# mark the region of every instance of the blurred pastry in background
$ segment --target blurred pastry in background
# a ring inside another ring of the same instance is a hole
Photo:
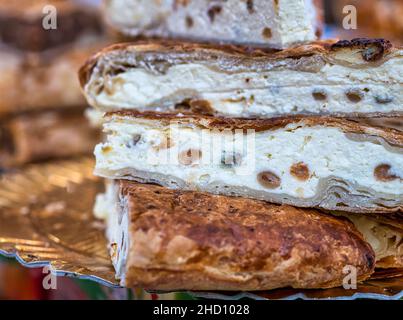
[[[38,52],[70,44],[82,42],[85,39],[98,36],[102,31],[102,23],[93,7],[80,4],[76,1],[56,0],[20,0],[16,1],[0,0],[0,35],[2,43],[21,50]],[[52,9],[56,9],[56,26],[50,26]]]
[[[26,113],[9,118],[3,123],[0,122],[0,163],[7,167],[46,160],[54,158],[61,158],[68,157],[72,155],[89,154],[92,150],[94,146],[99,140],[99,131],[89,126],[87,121],[83,115],[83,109],[75,109],[71,110],[53,110],[42,112],[30,113]]]
[[[31,162],[76,155],[91,152],[99,134],[99,130],[91,127],[84,115],[86,103],[81,91],[77,77],[77,71],[87,58],[107,44],[103,31],[102,22],[98,9],[78,1],[58,0],[30,0],[12,1],[0,0],[0,90],[1,94],[0,105],[0,139],[2,143],[0,150],[0,168],[16,166]],[[55,25],[49,25],[53,21]]]
[[[42,0],[24,0],[16,2],[0,0],[0,91],[2,95],[0,102],[0,116],[6,113],[13,113],[29,109],[61,107],[74,107],[86,104],[81,94],[77,80],[77,70],[90,54],[95,52],[104,45],[101,23],[99,14],[95,8],[77,4],[77,2],[61,0],[46,1]],[[46,14],[43,13],[43,8],[51,3],[57,10],[57,29],[45,29],[43,24]]]
[[[92,46],[83,48],[71,48],[65,51],[50,53],[46,52],[30,54],[22,53],[12,53],[7,50],[0,51],[0,92],[2,92],[2,99],[0,99],[0,117],[10,114],[31,110],[62,108],[73,108],[85,105],[85,101],[79,87],[77,79],[77,71],[82,63],[93,53],[101,47],[94,44]]]
[[[329,2],[333,11],[333,16],[337,25],[340,29],[340,35],[345,38],[358,37],[376,37],[387,38],[397,44],[403,44],[403,0],[338,0]],[[343,8],[348,5],[354,5],[357,9],[357,18],[358,30],[344,30],[342,27],[343,20],[345,16],[343,13]]]

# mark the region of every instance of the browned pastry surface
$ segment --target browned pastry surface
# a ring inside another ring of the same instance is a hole
[[[82,35],[90,33],[95,34],[100,34],[102,29],[100,19],[96,10],[79,4],[77,2],[65,0],[20,0],[16,1],[4,0],[0,0],[0,42],[14,47],[18,49],[29,51],[42,51],[73,42]],[[46,5],[51,5],[55,7],[57,11],[57,30],[47,30],[43,27],[42,22],[45,16],[43,9]]]
[[[153,185],[145,185],[120,181],[123,210],[127,210],[129,217],[129,233],[130,237],[125,282],[128,287],[139,286],[156,290],[267,290],[281,287],[308,288],[327,288],[341,285],[344,277],[343,268],[347,265],[356,266],[359,281],[368,278],[374,269],[375,259],[373,251],[351,223],[308,209],[298,209],[288,206],[278,206],[263,202],[240,198],[233,198],[193,192],[175,191]]]

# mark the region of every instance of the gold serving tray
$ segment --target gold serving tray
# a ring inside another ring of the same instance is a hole
[[[107,249],[107,244],[103,231],[104,225],[99,221],[95,220],[92,214],[92,208],[96,194],[102,190],[102,184],[100,180],[92,175],[93,160],[86,158],[76,160],[57,162],[30,166],[21,171],[4,174],[0,181],[0,251],[8,256],[15,256],[24,266],[37,267],[50,264],[58,275],[68,275],[83,278],[90,278],[106,285],[117,286]]]
[[[50,264],[57,275],[89,279],[110,287],[119,287],[107,251],[107,242],[104,236],[104,226],[102,222],[95,219],[92,210],[96,194],[103,190],[102,180],[93,176],[94,161],[89,157],[77,159],[33,165],[17,171],[4,173],[0,178],[0,254],[15,258],[23,265],[29,267],[41,267]],[[346,290],[339,288],[324,290],[299,290],[285,289],[255,293],[191,293],[196,297],[227,299],[239,299],[243,298],[262,299],[351,299],[362,298],[385,299],[399,299],[403,297],[403,270],[398,270],[379,272],[369,281],[359,286],[358,290]]]

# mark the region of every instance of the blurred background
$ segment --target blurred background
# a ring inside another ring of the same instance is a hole
[[[324,0],[326,21],[327,25],[328,37],[335,37],[343,39],[349,39],[359,37],[386,38],[399,45],[403,44],[403,0]],[[347,14],[343,12],[343,8],[347,8],[352,5],[356,8],[357,16],[357,29],[344,30],[342,21],[346,18]]]
[[[76,71],[91,54],[116,40],[106,34],[99,8],[101,0],[0,0],[0,173],[15,170],[28,164],[91,153],[100,136],[100,131],[96,115],[86,112],[86,106],[80,91]],[[323,4],[325,21],[324,38],[351,39],[357,37],[380,37],[390,39],[396,44],[403,44],[403,0],[325,0]],[[145,293],[141,290],[109,289],[93,282],[64,278],[58,278],[58,290],[44,290],[42,283],[44,276],[41,269],[30,269],[21,267],[14,259],[0,257],[0,299],[156,299],[173,298],[186,299],[190,297],[183,294],[165,296]],[[44,31],[42,27],[43,7],[49,3],[57,7],[59,28]],[[357,29],[346,30],[343,26],[347,14],[342,10],[351,4],[357,9]]]

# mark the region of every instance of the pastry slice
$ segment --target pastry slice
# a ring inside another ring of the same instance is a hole
[[[77,71],[90,55],[104,47],[107,43],[103,36],[99,14],[95,8],[79,4],[75,1],[63,0],[20,0],[16,1],[0,0],[0,117],[4,117],[4,114],[15,113],[35,109],[48,109],[57,106],[61,108],[68,107],[80,107],[85,104],[77,78]],[[49,29],[48,24],[52,19],[57,22],[56,29]]]
[[[110,243],[110,251],[117,277],[125,287],[141,287],[151,290],[175,291],[180,290],[219,290],[246,291],[267,290],[286,287],[301,288],[325,288],[341,286],[346,275],[345,266],[355,267],[357,271],[357,280],[362,281],[368,278],[374,270],[375,260],[374,252],[350,222],[332,217],[311,209],[298,209],[288,206],[279,206],[255,200],[218,196],[202,193],[171,190],[154,185],[143,185],[125,181],[112,182],[106,194],[99,197],[95,208],[96,213],[107,218],[107,232]]]
[[[85,118],[82,109],[63,111],[49,111],[37,113],[29,113],[2,120],[0,123],[0,168],[19,166],[28,163],[44,160],[88,154],[92,151],[93,147],[99,140],[99,131],[90,127]]]
[[[227,195],[242,196],[301,207],[316,207],[332,210],[363,213],[389,213],[401,211],[403,207],[403,133],[390,129],[373,128],[346,120],[322,117],[273,119],[269,120],[247,120],[206,117],[167,116],[154,114],[138,114],[127,111],[108,114],[105,125],[106,141],[96,147],[96,174],[106,178],[130,179],[142,182],[153,182],[175,189],[198,190]]]
[[[356,116],[366,117],[382,115],[386,116],[403,115],[403,50],[393,46],[389,41],[377,39],[357,39],[352,41],[322,42],[306,44],[295,48],[274,52],[241,48],[166,42],[150,42],[115,45],[102,51],[87,62],[80,72],[81,83],[88,101],[91,105],[104,111],[114,109],[134,109],[140,111],[198,113],[240,118],[269,118],[286,115],[319,115]]]
[[[223,42],[282,48],[287,47],[295,43],[316,40],[321,28],[321,14],[320,1],[312,0],[289,0],[285,1],[263,0],[231,1],[209,0],[188,0],[184,1],[168,0],[107,0],[104,7],[106,19],[109,25],[126,35],[133,36],[152,36],[178,38],[199,41]]]
[[[77,72],[84,61],[92,54],[101,48],[106,43],[100,40],[94,42],[76,46],[63,51],[54,51],[51,53],[33,53],[28,55],[18,52],[7,50],[0,50],[0,90],[1,94],[0,105],[0,118],[8,114],[31,110],[48,109],[56,106],[59,108],[76,107],[80,107],[86,104],[85,98],[83,97],[77,77]]]
[[[24,51],[43,51],[70,44],[81,40],[86,37],[91,37],[99,35],[102,30],[100,17],[96,9],[80,4],[76,1],[64,0],[20,0],[16,1],[4,0],[0,0],[0,43]],[[50,26],[50,22],[56,22],[56,26]]]

